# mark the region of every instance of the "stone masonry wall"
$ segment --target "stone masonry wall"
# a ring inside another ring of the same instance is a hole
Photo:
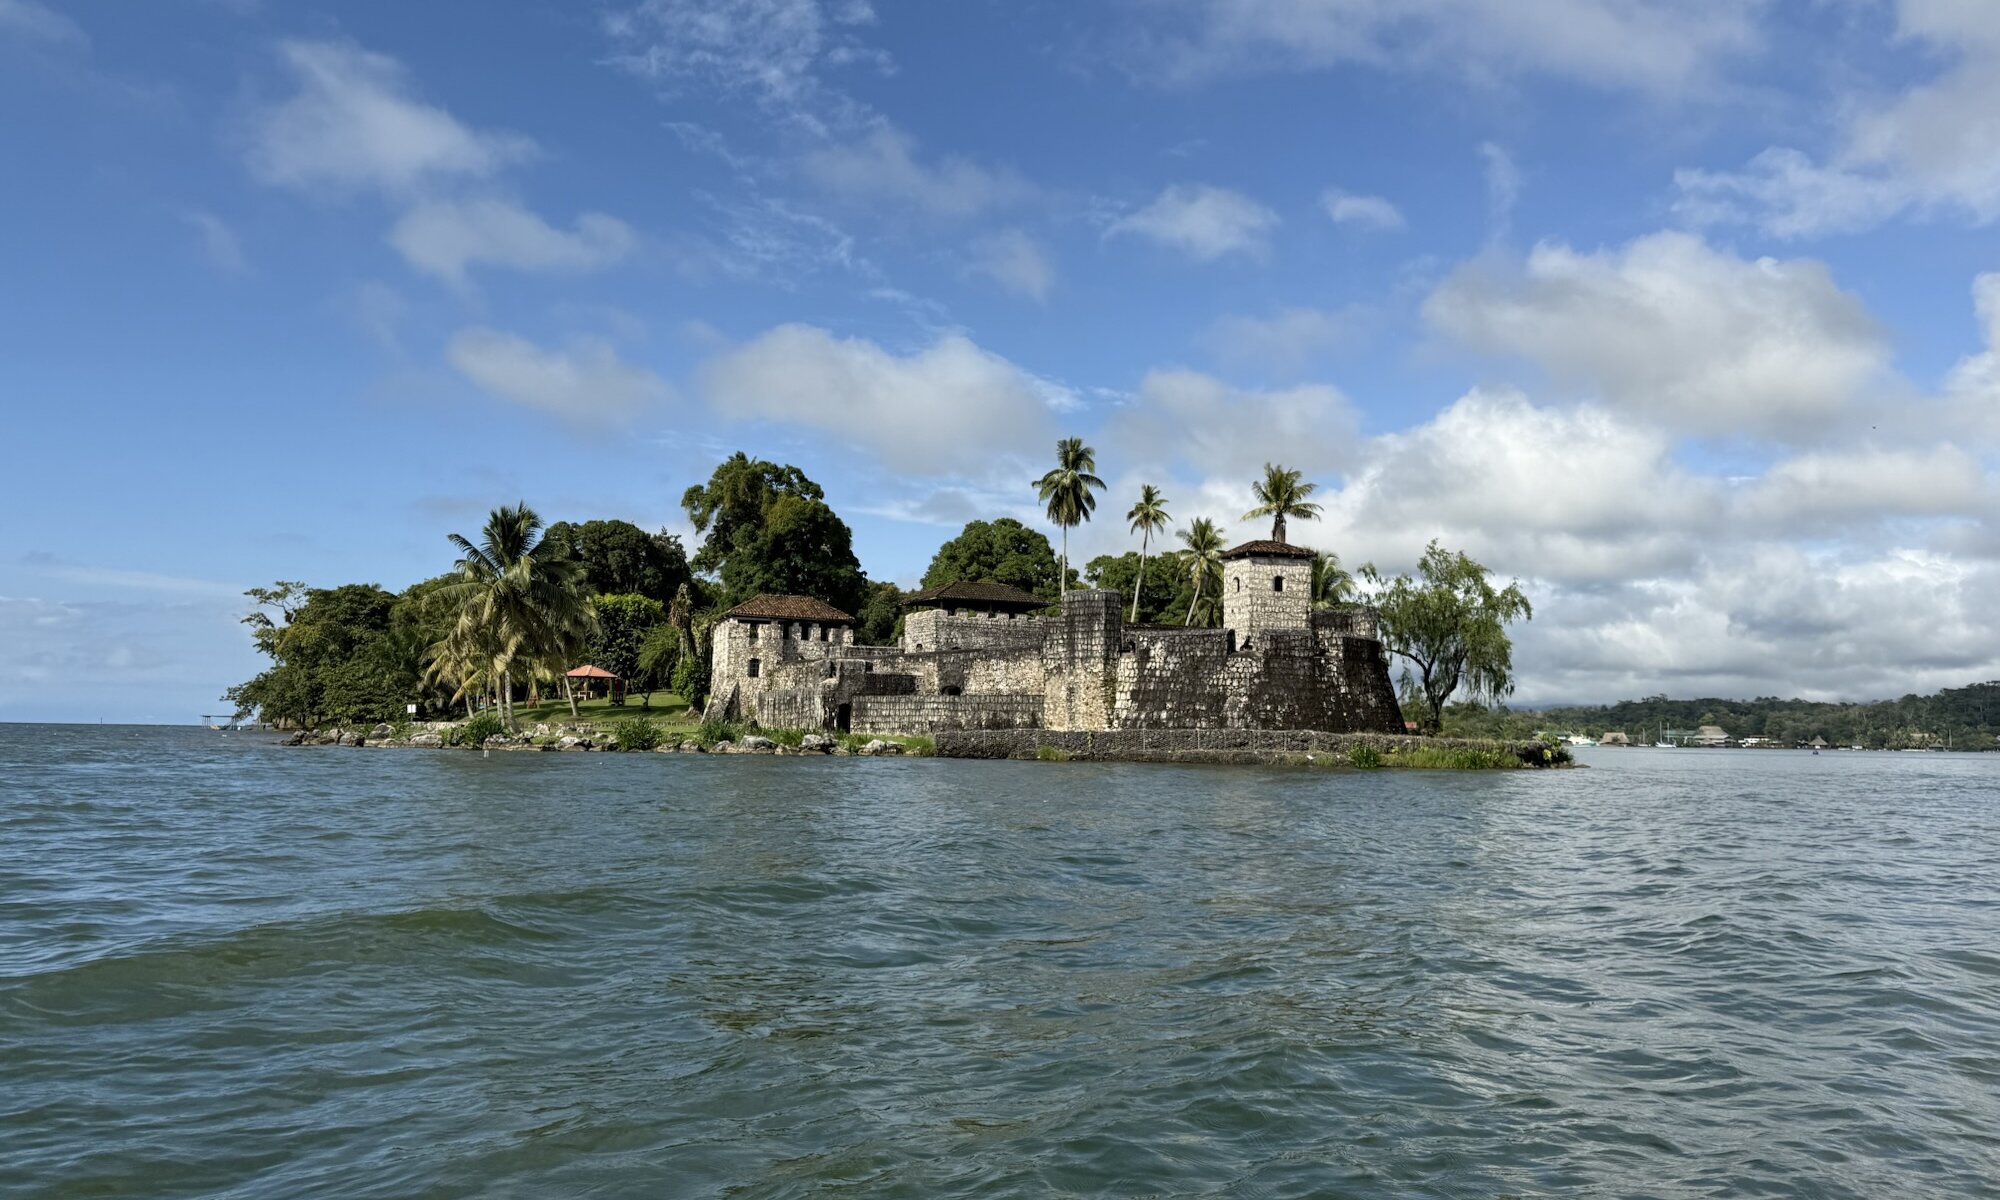
[[[1058,619],[1044,641],[1042,654],[1045,682],[1044,724],[1052,729],[1102,729],[1111,725],[1116,693],[1116,668],[1122,624],[1120,610],[1122,598],[1117,591],[1071,591]]]
[[[905,616],[902,647],[907,653],[956,649],[988,649],[1018,652],[1039,651],[1048,621],[1034,615],[989,614],[928,609],[909,613]]]
[[[959,696],[858,697],[853,704],[851,729],[855,733],[900,734],[928,734],[946,730],[1028,729],[1040,725],[1043,705],[1040,697],[1013,695],[967,695]]]
[[[1310,560],[1273,556],[1249,556],[1224,563],[1223,598],[1223,627],[1236,631],[1238,647],[1259,645],[1264,632],[1271,629],[1310,629],[1311,613]]]

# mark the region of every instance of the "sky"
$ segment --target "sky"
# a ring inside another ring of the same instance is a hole
[[[2000,4],[1979,0],[447,0],[322,4],[241,0],[0,0],[0,504],[0,719],[191,722],[261,666],[241,625],[244,588],[280,579],[402,587],[450,567],[449,531],[473,533],[493,506],[525,500],[549,520],[617,517],[690,535],[678,497],[735,449],[799,466],[824,486],[870,576],[910,585],[967,519],[1013,516],[1046,528],[1031,487],[1063,435],[1085,438],[1108,485],[1094,520],[1071,536],[1075,561],[1137,547],[1122,517],[1144,482],[1162,488],[1177,526],[1206,515],[1248,540],[1249,486],[1268,460],[1304,470],[1326,510],[1292,539],[1397,572],[1436,538],[1525,587],[1535,618],[1516,630],[1517,704],[1606,701],[1651,694],[1875,699],[2000,677],[2000,239]]]

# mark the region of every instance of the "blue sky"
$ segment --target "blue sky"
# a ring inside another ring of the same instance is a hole
[[[0,559],[0,719],[190,720],[258,665],[237,623],[243,587],[280,578],[402,586],[450,565],[445,536],[522,497],[550,519],[614,516],[685,531],[677,496],[735,448],[799,464],[825,485],[871,576],[913,583],[938,544],[972,516],[1036,517],[1029,487],[1058,435],[1084,434],[1112,487],[1077,556],[1128,548],[1121,514],[1142,481],[1162,485],[1178,521],[1207,514],[1247,537],[1248,482],[1272,458],[1320,482],[1328,512],[1294,536],[1358,562],[1406,567],[1433,536],[1524,582],[1538,610],[1517,640],[1521,702],[1605,700],[1651,692],[1868,698],[1998,677],[1994,459],[2000,436],[2000,7],[1980,0],[960,0],[705,0],[280,4],[241,0],[0,0],[0,386],[9,446],[0,491],[16,529]]]

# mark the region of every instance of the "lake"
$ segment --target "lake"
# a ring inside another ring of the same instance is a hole
[[[0,1193],[9,1196],[445,1197],[1636,1196],[2000,1196],[2000,756],[1586,749],[1587,771],[1456,774],[951,761],[281,749],[270,736],[193,729],[0,725]]]

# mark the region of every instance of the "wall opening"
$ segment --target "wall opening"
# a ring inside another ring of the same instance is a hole
[[[835,727],[838,732],[847,733],[851,731],[852,717],[852,704],[843,704],[838,706],[835,719]]]
[[[945,685],[940,690],[940,695],[948,697],[957,697],[962,695],[962,688],[957,685]]]
[[[1234,590],[1239,593],[1242,591],[1242,578],[1239,576],[1234,579]]]
[[[1273,576],[1273,592],[1281,592],[1284,590],[1284,576]]]
[[[748,625],[747,640],[751,642],[758,641],[760,628],[758,624],[752,623]]]
[[[756,678],[760,676],[761,666],[761,660],[756,658],[750,658],[747,664],[747,676],[751,678]]]
[[[831,641],[831,627],[825,626],[821,626],[819,630],[819,639],[822,643]]]

